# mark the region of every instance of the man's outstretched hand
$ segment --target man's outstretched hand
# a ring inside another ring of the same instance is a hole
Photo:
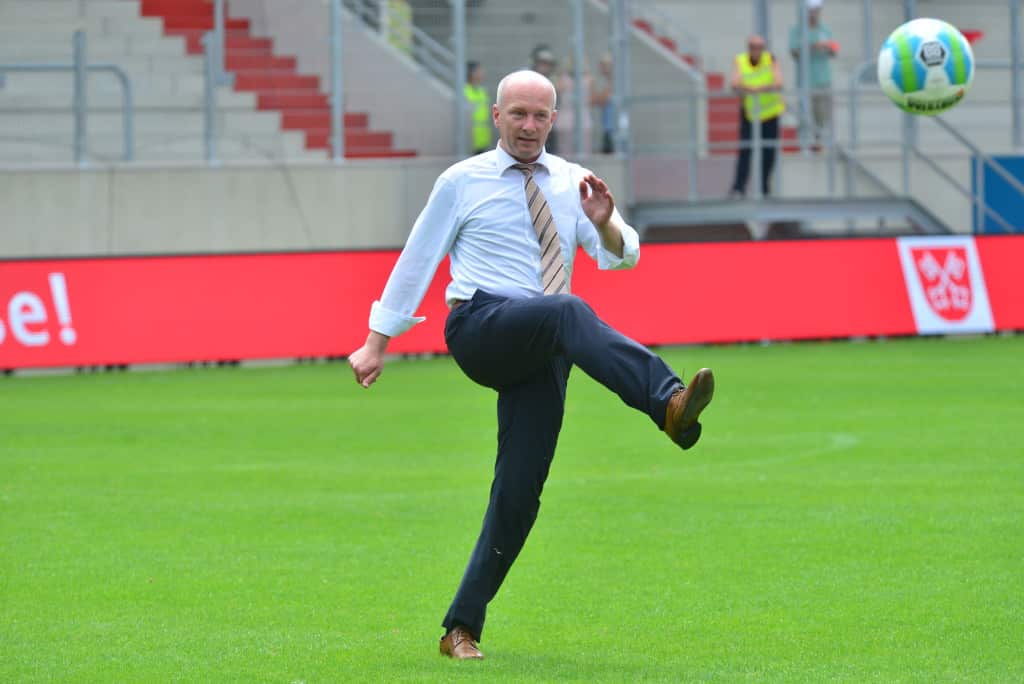
[[[584,212],[597,229],[605,249],[621,258],[623,256],[624,244],[621,228],[618,224],[618,219],[612,220],[616,216],[614,198],[605,182],[592,173],[586,176],[580,181],[579,188],[581,204]]]
[[[354,373],[356,381],[365,388],[369,388],[381,374],[383,369],[383,359],[390,337],[371,330],[364,345],[348,356],[348,362]]]
[[[593,174],[589,174],[580,181],[579,188],[581,202],[584,212],[594,225],[600,228],[605,226],[611,218],[615,207],[614,198],[605,182]]]

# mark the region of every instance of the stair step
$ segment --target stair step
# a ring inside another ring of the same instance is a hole
[[[185,15],[177,14],[163,16],[165,29],[172,30],[180,29],[197,30],[214,30],[214,18],[212,12],[208,15]],[[225,28],[229,30],[249,30],[249,20],[244,18],[230,18],[225,20]]]
[[[717,91],[722,90],[725,86],[725,77],[724,73],[718,72],[709,72],[705,74],[706,86],[709,91]]]
[[[346,150],[379,149],[392,149],[393,136],[390,132],[350,130],[345,130],[345,144]],[[330,131],[321,129],[306,130],[306,149],[328,149],[330,145]]]
[[[263,109],[276,109],[280,110],[299,109],[318,109],[330,107],[327,95],[316,91],[303,91],[294,93],[259,93],[258,98],[258,108]]]
[[[261,70],[295,70],[297,65],[297,59],[291,56],[255,55],[240,54],[229,51],[225,56],[225,68],[230,71]]]
[[[241,91],[256,91],[263,94],[281,91],[319,91],[320,86],[319,77],[312,75],[300,75],[290,71],[273,72],[259,71],[243,71],[235,73],[235,89]]]
[[[269,109],[281,112],[281,125],[284,130],[308,130],[312,129],[329,130],[331,125],[330,118],[330,110],[326,108],[308,109],[294,109],[274,107],[265,108],[260,106],[260,109]],[[347,129],[369,129],[369,115],[365,113],[359,113],[345,112],[343,125]]]
[[[196,15],[207,13],[212,13],[213,9],[210,0],[141,0],[141,10],[144,16],[165,16],[186,13]]]
[[[225,35],[225,41],[226,49],[229,51],[237,49],[241,50],[264,51],[273,51],[273,39],[264,37],[254,37],[241,33],[231,35]]]
[[[302,131],[306,150],[329,150],[331,119],[328,98],[320,89],[320,77],[297,74],[297,59],[293,56],[274,55],[272,39],[251,36],[249,19],[226,18],[225,68],[234,75],[234,91],[256,93],[258,110],[280,111],[280,128],[284,131]],[[164,34],[183,38],[188,52],[192,54],[202,53],[202,36],[213,28],[213,7],[208,0],[140,0],[143,16],[162,18]],[[416,150],[394,150],[392,132],[369,130],[369,114],[356,112],[344,114],[346,158],[400,158],[417,156]]]
[[[247,30],[233,30],[225,32],[225,42],[228,53],[235,49],[273,52],[273,41],[269,38],[256,38],[249,35]],[[189,54],[202,54],[202,37],[208,29],[180,28],[166,28],[165,33],[170,36],[184,37]]]
[[[282,110],[282,127],[287,130],[302,129],[308,130],[313,129],[330,130],[330,110],[326,108],[314,110]],[[353,126],[364,128],[368,127],[368,115],[353,115],[350,123],[349,114],[346,114],[346,127]]]
[[[676,52],[678,45],[674,40],[667,36],[659,36],[656,41],[671,52]]]

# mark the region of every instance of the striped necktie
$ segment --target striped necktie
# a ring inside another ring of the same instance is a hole
[[[569,285],[563,260],[558,232],[546,199],[533,178],[537,165],[520,163],[512,166],[524,174],[526,199],[531,218],[539,243],[541,259],[541,279],[544,295],[555,294],[569,291]]]

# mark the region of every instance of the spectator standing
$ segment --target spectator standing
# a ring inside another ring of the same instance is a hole
[[[809,77],[808,84],[811,91],[811,109],[815,148],[820,151],[822,134],[831,126],[832,112],[832,83],[831,60],[836,57],[838,50],[836,43],[832,39],[832,32],[821,22],[822,0],[807,0],[807,42],[809,46]],[[796,78],[798,87],[804,87],[804,76],[802,72],[801,49],[802,44],[801,27],[799,23],[791,28],[789,39],[790,51],[796,63]],[[801,124],[806,123],[806,113],[801,118]]]
[[[592,150],[593,127],[591,110],[594,99],[594,88],[593,79],[586,67],[582,68],[583,86],[583,104],[581,108],[582,122],[576,122],[576,89],[574,65],[572,59],[566,59],[555,81],[559,106],[559,113],[553,130],[557,131],[561,142],[563,155],[580,157],[591,154]],[[576,149],[575,137],[577,125],[582,128],[582,149]]]
[[[599,70],[603,83],[602,88],[594,93],[593,104],[600,107],[602,132],[601,152],[605,154],[613,154],[615,147],[615,115],[612,97],[614,67],[611,55],[605,54],[599,62]]]
[[[467,82],[464,89],[465,98],[469,102],[471,119],[471,136],[473,153],[478,154],[490,150],[494,144],[492,135],[493,127],[489,97],[486,89],[483,85],[484,72],[481,64],[471,60],[467,65]]]
[[[784,84],[778,63],[765,47],[764,37],[753,34],[748,40],[747,51],[736,56],[730,82],[732,89],[742,96],[740,123],[740,146],[733,185],[730,194],[731,198],[745,196],[750,171],[751,141],[754,124],[760,126],[762,145],[762,193],[766,196],[770,194],[770,180],[775,161],[777,141],[779,136],[779,120],[785,108],[780,92]]]
[[[535,46],[531,53],[531,62],[530,69],[539,73],[548,78],[557,89],[557,85],[555,82],[555,72],[557,65],[557,61],[552,51],[548,45],[542,43]],[[559,152],[559,136],[558,131],[552,128],[548,136],[546,146],[546,150],[550,153],[554,154]],[[556,112],[558,103],[556,101]]]

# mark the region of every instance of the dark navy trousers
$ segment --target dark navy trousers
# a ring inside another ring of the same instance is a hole
[[[469,379],[498,391],[498,449],[489,502],[482,529],[457,592],[442,625],[447,629],[461,624],[480,640],[488,602],[493,598],[522,547],[539,511],[541,494],[553,457],[563,418],[567,381],[573,365],[617,394],[628,405],[649,415],[659,429],[663,426],[667,403],[673,391],[683,383],[656,354],[606,325],[583,300],[573,295],[553,295],[522,299],[509,299],[478,291],[471,300],[453,309],[446,320],[445,337],[450,353]]]

